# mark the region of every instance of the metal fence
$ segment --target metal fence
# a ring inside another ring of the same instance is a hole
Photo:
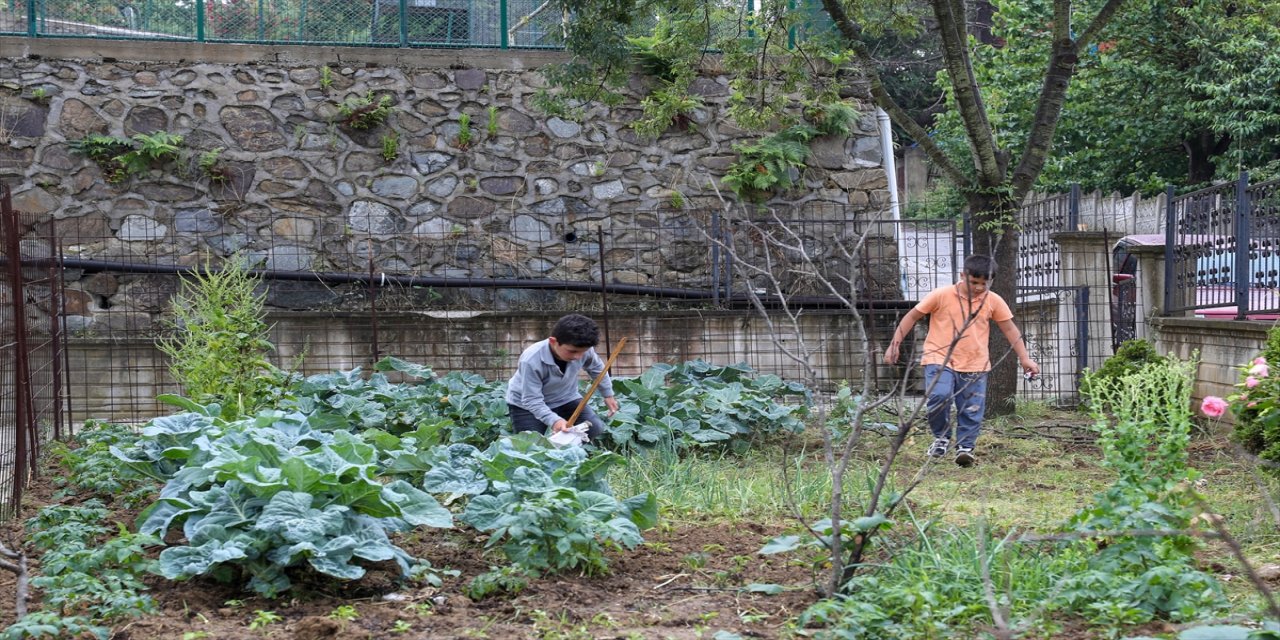
[[[1116,208],[1097,206],[1097,197],[1083,197],[1078,187],[1073,187],[1068,193],[1033,197],[1018,210],[1017,219],[1020,231],[1016,270],[1016,298],[1013,310],[1030,354],[1041,366],[1041,374],[1035,379],[1021,381],[1020,396],[1065,406],[1079,401],[1077,393],[1080,376],[1088,369],[1095,369],[1114,352],[1115,317],[1111,302],[1110,268],[1106,258],[1113,243],[1134,227],[1136,221]],[[1063,234],[1091,235],[1087,242],[1063,248]]]
[[[64,228],[58,242],[70,251],[61,263],[66,273],[64,318],[70,334],[68,371],[75,415],[130,422],[161,412],[155,396],[180,390],[154,343],[171,330],[165,322],[185,274],[196,268],[215,268],[235,250],[263,279],[276,365],[305,374],[369,366],[384,355],[430,364],[438,371],[470,371],[492,380],[509,376],[522,348],[544,336],[559,315],[575,310],[599,319],[608,345],[628,335],[628,347],[614,367],[617,375],[637,375],[655,363],[700,359],[723,363],[744,362],[763,373],[804,380],[806,371],[792,356],[799,347],[819,372],[818,387],[828,390],[843,380],[860,380],[868,359],[856,332],[856,309],[879,352],[904,311],[924,292],[958,278],[958,230],[954,221],[903,223],[870,219],[859,209],[836,205],[732,217],[715,210],[617,212],[609,215],[578,211],[572,224],[544,224],[543,217],[518,213],[482,227],[430,222],[378,237],[343,225],[271,224],[272,233],[247,233],[230,225],[188,225],[187,244],[140,236],[135,228],[125,243],[112,230],[80,226]],[[799,333],[779,332],[760,317],[757,304],[782,319],[784,307],[801,311]],[[887,387],[900,376],[900,369],[875,363],[870,374]],[[265,222],[245,221],[255,230]]]
[[[1200,316],[1230,319],[1272,319],[1280,310],[1280,180],[1250,185],[1248,173],[1242,173],[1236,181],[1203,189],[1176,197],[1169,193],[1166,220],[1164,314],[1194,311]]]
[[[0,520],[6,519],[17,510],[25,484],[35,472],[42,445],[64,433],[65,405],[65,335],[61,328],[60,270],[57,265],[57,246],[52,240],[52,221],[38,222],[35,216],[20,213],[12,209],[9,187],[0,184],[0,290]],[[20,258],[24,255],[38,255],[50,259],[43,268],[24,267]],[[35,319],[45,317],[46,325],[36,326]]]
[[[410,47],[562,48],[564,25],[572,18],[562,4],[546,0],[366,0],[362,2],[335,0],[0,0],[0,33],[36,37],[86,37],[149,40]],[[711,25],[714,33],[743,31],[743,23],[724,11],[715,13],[720,24]],[[812,24],[794,29],[790,38],[803,37]],[[757,9],[753,0],[746,0],[740,10],[750,13]]]

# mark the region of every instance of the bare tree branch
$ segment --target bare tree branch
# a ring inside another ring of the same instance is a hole
[[[1271,617],[1280,621],[1280,605],[1265,580],[1262,579],[1246,556],[1238,541],[1231,536],[1222,518],[1207,518],[1217,532],[1219,538],[1225,542],[1241,566],[1253,586],[1263,597]],[[1209,506],[1201,496],[1191,493],[1199,507],[1206,512],[1210,512]]]
[[[995,627],[994,634],[997,640],[1013,640],[1014,636],[1012,631],[1009,627],[1003,610],[996,599],[990,572],[986,541],[987,536],[985,522],[980,527],[978,539],[978,549],[981,577],[984,595]]]
[[[944,60],[957,109],[964,126],[978,176],[978,183],[983,186],[995,186],[1004,181],[998,149],[973,71],[973,64],[969,55],[964,4],[961,0],[930,0],[938,23]]]
[[[27,559],[24,552],[11,550],[7,545],[0,543],[0,555],[13,560],[13,562],[6,560],[0,560],[0,568],[14,574],[16,579],[15,611],[18,619],[26,615],[29,595]]]

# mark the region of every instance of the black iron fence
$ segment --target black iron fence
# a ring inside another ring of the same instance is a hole
[[[1203,189],[1175,197],[1170,189],[1166,213],[1164,314],[1194,311],[1200,316],[1229,319],[1273,318],[1280,310],[1280,179],[1250,185],[1248,173],[1242,173],[1236,181]]]
[[[1085,370],[1095,369],[1115,351],[1114,336],[1124,331],[1116,322],[1109,257],[1113,243],[1136,228],[1137,220],[1113,210],[1100,208],[1074,186],[1067,193],[1032,197],[1016,213],[1019,231],[1016,272],[1017,287],[1013,310],[1030,354],[1041,366],[1041,376],[1020,382],[1020,397],[1062,405],[1077,403],[1079,381]]]

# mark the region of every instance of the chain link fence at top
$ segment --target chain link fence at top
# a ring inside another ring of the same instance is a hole
[[[525,0],[299,0],[139,0],[0,0],[0,33],[46,36],[72,36],[132,39],[182,39],[231,42],[362,45],[385,46],[496,47],[512,46],[533,47],[558,46],[558,36],[552,28],[564,19],[551,3]]]
[[[564,26],[574,19],[561,3],[550,0],[299,0],[0,0],[0,34],[63,37],[86,37],[145,40],[170,39],[222,42],[417,47],[564,48]],[[750,14],[757,9],[751,0],[709,3],[706,16],[712,34],[706,46],[729,36],[753,37]],[[808,36],[811,24],[824,19],[812,18],[791,29],[787,47]],[[641,18],[632,26],[631,35],[648,35],[656,21]]]

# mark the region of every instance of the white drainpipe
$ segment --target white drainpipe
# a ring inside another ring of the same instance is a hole
[[[900,223],[900,209],[896,170],[895,152],[893,146],[890,116],[881,108],[877,106],[875,111],[879,129],[882,155],[882,166],[886,174],[891,218],[894,223],[894,230],[899,252],[899,263],[905,266],[906,254],[904,244],[904,233]],[[907,290],[906,284],[907,279],[905,271],[901,275],[901,285],[904,295]]]

